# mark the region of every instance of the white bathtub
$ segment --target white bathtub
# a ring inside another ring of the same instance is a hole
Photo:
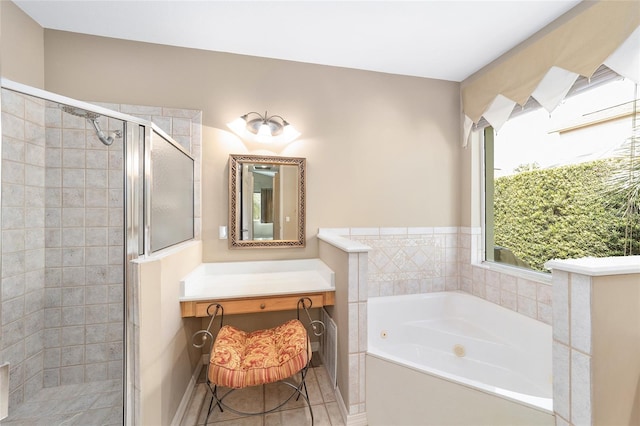
[[[553,424],[552,385],[552,331],[550,326],[466,293],[442,292],[426,294],[369,298],[368,303],[368,352],[366,370],[366,399],[369,424],[469,424],[478,425]]]

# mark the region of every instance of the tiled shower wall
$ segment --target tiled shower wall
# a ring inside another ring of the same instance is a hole
[[[2,268],[0,362],[10,362],[10,406],[15,406],[43,387],[122,377],[123,361],[123,240],[123,178],[122,138],[107,147],[98,140],[92,127],[83,119],[62,112],[57,105],[2,89]],[[108,108],[153,121],[194,156],[196,162],[195,185],[196,239],[200,234],[200,185],[201,115],[199,111],[125,105],[101,104]],[[106,134],[122,128],[123,121],[103,117],[98,121]]]
[[[99,141],[92,127],[85,119],[63,113],[55,103],[46,108],[47,146],[47,204],[46,215],[47,263],[45,303],[45,334],[44,387],[91,381],[122,378],[123,370],[124,291],[123,280],[124,239],[123,138],[117,138],[109,148]],[[152,121],[196,157],[196,171],[199,166],[201,139],[201,111],[114,104],[99,104],[103,107]],[[102,129],[108,134],[118,130],[123,131],[123,121],[101,116],[99,120]],[[199,173],[195,173],[195,193],[196,207],[195,230],[197,239],[200,230],[199,195]],[[57,197],[61,188],[61,198]]]
[[[45,126],[45,102],[2,90],[2,268],[1,317],[0,362],[10,362],[10,406],[14,406],[42,388],[43,384],[44,327],[45,257]]]
[[[123,368],[123,277],[124,241],[123,138],[116,138],[111,146],[106,146],[97,137],[93,128],[86,119],[63,112],[56,103],[47,102],[45,113],[46,133],[45,253],[44,352],[44,369],[43,386],[47,387],[101,380],[122,378]],[[98,122],[105,133],[125,130],[123,121],[101,117]]]

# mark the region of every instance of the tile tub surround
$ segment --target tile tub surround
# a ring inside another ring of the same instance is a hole
[[[542,274],[528,274],[527,278],[490,269],[482,264],[481,230],[477,228],[455,227],[395,227],[391,228],[341,228],[321,229],[322,232],[345,237],[370,247],[368,258],[367,295],[371,297],[461,290],[551,325],[552,313],[552,292],[549,279]]]
[[[413,228],[401,227],[375,228],[355,228],[321,229],[321,232],[342,236],[361,243],[369,247],[368,266],[368,297],[413,294],[459,289],[458,278],[458,227],[419,227]]]
[[[497,304],[548,324],[552,324],[552,294],[551,277],[544,274],[526,271],[517,271],[512,268],[506,267],[501,268],[487,265],[482,263],[483,252],[480,228],[471,228],[461,227],[458,235],[459,251],[459,289]],[[511,269],[507,271],[503,272],[502,269]]]
[[[385,295],[416,294],[447,290],[461,290],[549,324],[551,323],[551,288],[548,283],[490,270],[481,265],[482,253],[480,228],[456,227],[408,227],[404,228],[320,228],[318,238],[344,250],[349,259],[348,318],[349,388],[349,406],[345,408],[345,417],[351,416],[356,420],[366,413],[364,380],[367,330],[367,298]],[[334,239],[343,241],[329,242]],[[336,304],[342,303],[337,299]]]
[[[457,235],[457,253],[459,289],[483,298],[553,326],[554,409],[557,424],[629,424],[640,424],[640,412],[635,407],[640,406],[637,384],[640,376],[640,256],[602,259],[583,259],[549,262],[547,266],[554,270],[552,281],[540,274],[504,272],[481,265],[482,252],[480,228],[459,228]],[[366,299],[372,296],[371,285],[367,285],[367,268],[380,268],[374,262],[366,260],[368,250],[362,249],[357,254],[363,257],[365,267],[352,271],[355,279],[349,278],[349,302],[354,302],[353,316],[349,314],[349,347],[359,348],[360,337],[366,333],[366,326],[358,322],[363,314],[366,319]],[[372,241],[396,238],[412,243],[408,228],[333,228],[320,230],[329,235],[336,235],[345,240]],[[418,285],[402,286],[392,281],[398,276],[387,275],[391,282],[385,286],[405,294],[419,293]],[[402,243],[394,240],[387,248],[385,261],[387,266],[402,249]],[[349,363],[354,369],[349,381],[358,385],[362,363]],[[374,286],[373,294],[382,287]],[[343,250],[349,255],[354,255],[348,250]],[[357,414],[367,412],[354,410]],[[433,271],[439,267],[431,265]],[[379,247],[370,250],[383,250]]]
[[[547,266],[553,269],[553,291],[554,307],[553,322],[554,408],[558,425],[640,424],[640,395],[637,391],[637,385],[640,378],[640,256],[612,258],[591,258],[548,262]]]
[[[493,270],[483,266],[461,264],[460,290],[464,291],[547,324],[552,324],[552,287],[550,283],[537,281],[533,279],[525,278]],[[468,273],[473,278],[466,278]]]

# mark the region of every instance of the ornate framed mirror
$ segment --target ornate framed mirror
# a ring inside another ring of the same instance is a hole
[[[246,155],[231,154],[229,160],[229,248],[305,247],[305,158]]]

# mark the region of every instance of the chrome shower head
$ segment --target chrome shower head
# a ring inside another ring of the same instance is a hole
[[[97,136],[102,143],[108,146],[114,142],[114,137],[121,137],[121,133],[119,131],[115,131],[114,136],[106,136],[100,127],[97,120],[101,115],[97,113],[76,107],[68,105],[59,104],[59,107],[65,112],[78,117],[84,118],[92,124],[96,132]]]
[[[65,105],[59,104],[60,108],[65,112],[78,117],[84,118],[88,120],[94,120],[99,118],[100,116],[99,114],[76,107]]]

